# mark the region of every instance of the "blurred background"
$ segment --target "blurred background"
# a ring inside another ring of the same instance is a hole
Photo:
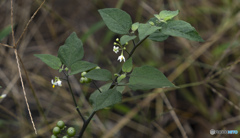
[[[98,64],[101,68],[108,69],[114,73],[118,72],[122,64],[117,61],[118,56],[112,51],[113,43],[118,36],[107,29],[98,13],[98,9],[118,7],[131,15],[133,22],[140,22],[144,23],[162,10],[181,10],[177,18],[189,22],[206,42],[200,43],[190,41],[182,38],[170,37],[165,42],[155,42],[147,40],[138,48],[133,58],[134,66],[151,65],[163,72],[178,88],[174,89],[156,89],[149,91],[141,91],[133,92],[128,89],[124,90],[122,103],[115,105],[109,110],[99,110],[83,135],[87,138],[109,137],[120,138],[162,138],[172,137],[176,138],[183,137],[180,130],[179,123],[174,122],[173,110],[189,138],[231,137],[239,137],[239,135],[210,135],[209,131],[213,129],[218,130],[240,130],[240,118],[239,114],[240,108],[240,63],[240,45],[239,41],[240,29],[240,0],[168,0],[133,0],[129,1],[123,0],[48,0],[36,15],[18,46],[18,51],[29,77],[31,86],[23,70],[22,72],[29,104],[39,136],[35,135],[28,113],[23,94],[15,57],[13,49],[1,46],[0,53],[0,93],[8,96],[0,101],[0,138],[30,138],[35,137],[42,138],[51,137],[52,129],[58,120],[63,120],[67,126],[72,126],[76,128],[78,134],[82,125],[82,121],[75,109],[71,95],[65,82],[62,87],[52,88],[51,80],[56,76],[64,77],[60,73],[50,68],[34,56],[34,54],[51,54],[57,56],[58,48],[63,45],[66,38],[75,30],[84,45],[85,56],[84,60]],[[37,0],[13,0],[15,36],[18,40],[28,21],[43,1]],[[91,112],[91,107],[88,101],[89,95],[97,89],[91,84],[79,84],[80,75],[70,76],[71,82],[79,107],[86,118]],[[0,30],[11,24],[11,5],[10,0],[0,0]],[[0,42],[12,45],[12,37],[9,35]],[[164,90],[169,103],[166,103],[165,97],[160,93]],[[97,86],[102,86],[104,82],[98,82]],[[128,43],[130,49],[133,43]]]

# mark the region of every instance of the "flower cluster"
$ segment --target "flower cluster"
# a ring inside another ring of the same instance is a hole
[[[124,47],[129,43],[127,43],[123,45],[119,42],[119,38],[117,38],[116,41],[115,43],[114,41],[113,52],[117,53],[116,54],[120,51],[118,50],[122,50],[121,53],[121,54],[118,58],[118,59],[120,62],[124,61],[125,63],[125,58],[123,54],[123,52],[126,48]]]
[[[62,86],[62,81],[58,78],[60,77],[55,77],[55,78],[54,82],[52,78],[51,83],[54,85],[51,87],[55,88],[56,85],[61,86]]]

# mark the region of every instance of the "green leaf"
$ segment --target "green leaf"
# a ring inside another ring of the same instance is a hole
[[[72,64],[76,62],[81,60],[82,59],[84,54],[83,45],[80,39],[78,38],[76,33],[74,31],[66,40],[64,45],[59,48],[58,52],[58,56],[61,60],[63,64],[67,66],[69,68],[70,68]]]
[[[141,40],[145,38],[147,36],[155,32],[156,30],[161,29],[161,27],[153,26],[147,23],[148,24],[139,24],[138,33],[139,31],[139,39]]]
[[[121,46],[122,45],[123,45],[127,42],[136,38],[136,36],[135,35],[131,36],[127,35],[123,35],[120,39]]]
[[[131,29],[133,32],[137,30],[139,26],[139,22],[135,22],[137,23],[132,24]]]
[[[117,82],[120,83],[122,79],[123,80],[125,77],[126,79],[126,73],[123,74],[122,74],[117,78]]]
[[[104,9],[98,10],[103,20],[108,28],[112,31],[119,34],[128,34],[130,29],[131,29],[132,21],[130,15],[124,11],[120,10],[121,9],[111,8],[106,8]]]
[[[166,40],[169,36],[170,35],[166,35],[161,32],[161,31],[158,30],[156,31],[149,36],[148,39],[159,42]]]
[[[74,63],[71,65],[71,73],[68,75],[71,75],[86,71],[95,68],[93,67],[97,67],[97,65],[86,61],[78,61]]]
[[[85,77],[95,80],[103,81],[107,81],[111,79],[112,77],[111,72],[105,69],[94,69],[96,70],[92,70],[88,72],[85,76]]]
[[[122,68],[123,72],[127,72],[125,73],[131,72],[132,68],[132,58],[130,58],[125,62],[124,63]]]
[[[202,42],[204,41],[199,35],[195,29],[194,27],[193,27],[188,23],[184,21],[180,20],[173,20],[175,21],[170,21],[166,24],[163,26],[161,31],[166,35],[176,36],[185,38],[189,40],[197,41]]]
[[[90,97],[90,101],[92,102],[94,112],[95,111],[97,111],[104,108],[111,106],[120,102],[121,102],[122,96],[120,92],[115,89],[108,89],[110,90],[102,91],[102,93],[101,93],[98,91],[93,93]]]
[[[1,41],[7,36],[10,34],[12,29],[11,30],[11,25],[8,25],[8,26],[1,30],[0,33],[0,41]]]
[[[175,85],[174,85],[167,79],[163,73],[162,73],[157,69],[153,67],[149,66],[144,66],[136,68],[135,68],[131,74],[130,77],[128,85],[132,90],[146,90],[155,88],[170,87],[175,87]]]
[[[34,56],[38,57],[38,58],[48,65],[50,67],[56,70],[58,70],[61,66],[62,65],[61,60],[57,57],[52,55],[46,54],[34,54]]]
[[[160,19],[164,19],[162,20],[167,21],[178,15],[179,11],[178,10],[174,11],[170,11],[164,10],[160,12],[159,15]]]

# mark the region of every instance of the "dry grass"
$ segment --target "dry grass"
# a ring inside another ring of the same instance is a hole
[[[179,88],[173,89],[155,89],[151,91],[130,92],[127,88],[123,95],[123,102],[115,106],[110,110],[102,110],[97,113],[85,133],[83,137],[137,137],[141,138],[150,137],[154,138],[165,137],[183,137],[183,132],[189,137],[199,138],[206,137],[214,137],[209,134],[210,129],[227,130],[240,130],[239,104],[240,88],[239,64],[240,60],[239,29],[240,22],[239,1],[235,0],[228,2],[224,0],[214,0],[190,1],[184,0],[180,2],[175,0],[167,1],[158,0],[148,1],[139,0],[127,1],[122,0],[114,1],[101,1],[51,0],[46,2],[33,19],[21,40],[17,42],[29,21],[40,5],[42,1],[21,0],[13,2],[14,36],[18,45],[18,53],[24,65],[20,68],[27,70],[28,78],[23,70],[22,73],[29,104],[39,137],[50,137],[52,129],[58,120],[64,120],[68,126],[75,126],[79,131],[82,121],[76,111],[66,84],[62,87],[53,89],[49,81],[60,74],[48,67],[32,54],[50,54],[57,55],[57,51],[71,32],[75,31],[83,41],[85,53],[84,60],[93,62],[116,73],[120,67],[116,56],[112,51],[112,43],[117,36],[104,27],[97,10],[101,8],[118,7],[130,13],[134,21],[146,22],[153,14],[165,9],[173,10],[180,9],[180,14],[178,18],[191,23],[206,41],[202,43],[191,42],[185,39],[172,37],[161,43],[146,41],[136,52],[133,58],[135,66],[139,66],[147,64],[159,68]],[[0,138],[20,138],[36,137],[33,130],[24,99],[13,49],[8,47],[14,44],[13,39],[11,34],[1,42],[0,53],[0,85],[4,88],[0,88],[0,93],[6,93],[7,97],[0,102]],[[79,85],[79,75],[70,78],[79,105],[83,114],[88,116],[91,110],[88,100],[89,95],[96,89],[91,85]],[[0,30],[11,23],[11,1],[3,0],[0,3]],[[238,135],[219,135],[216,137],[238,137]]]

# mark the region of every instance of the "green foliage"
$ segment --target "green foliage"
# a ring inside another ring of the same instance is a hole
[[[132,68],[132,57],[130,58],[123,64],[122,71],[127,73],[131,72]]]
[[[129,82],[128,85],[132,90],[146,90],[155,88],[170,87],[174,87],[174,85],[167,79],[163,73],[162,73],[157,69],[153,67],[149,66],[141,66],[143,67],[139,67],[135,68],[130,76]]]
[[[110,90],[102,91],[102,93],[101,93],[98,91],[93,93],[90,97],[91,103],[92,101],[93,109],[94,111],[98,111],[99,110],[113,105],[117,103],[121,102],[122,96],[120,92],[115,89],[108,89]]]
[[[125,77],[126,79],[126,73],[123,74],[122,74],[117,78],[117,82],[120,83],[122,79],[123,80]]]
[[[139,22],[135,22],[137,23],[132,24],[131,29],[133,32],[137,30],[139,26]]]
[[[38,57],[38,58],[48,65],[50,67],[56,70],[58,70],[61,66],[62,65],[61,60],[57,57],[52,55],[46,54],[34,54],[34,56]]]
[[[95,80],[103,81],[107,81],[111,79],[112,77],[111,72],[105,69],[96,69],[89,71],[85,76],[85,77]]]
[[[161,29],[161,27],[155,26],[153,26],[147,23],[148,24],[139,24],[138,31],[139,35],[139,39],[141,40],[145,38],[147,36],[153,33],[159,29]]]
[[[122,45],[123,45],[127,42],[136,38],[136,36],[135,35],[131,36],[127,35],[123,35],[120,39],[121,46]]]
[[[58,52],[58,56],[61,60],[63,64],[67,66],[69,68],[70,68],[72,64],[76,62],[81,60],[83,58],[84,54],[83,45],[81,41],[77,36],[75,32],[73,32],[66,40],[64,45],[59,48]]]
[[[157,14],[153,15],[160,21],[164,20],[163,21],[165,22],[169,20],[178,15],[179,11],[178,10],[176,11],[170,11],[165,10],[161,11],[157,16]]]
[[[204,41],[199,35],[195,29],[194,27],[193,27],[188,23],[184,21],[180,20],[175,20],[173,21],[168,21],[167,24],[165,24],[162,28],[162,33],[166,35],[176,36],[185,38],[190,40],[202,42]]]
[[[130,15],[124,11],[120,10],[121,9],[111,8],[108,8],[104,9],[98,10],[103,20],[108,28],[112,31],[119,34],[128,34],[130,29],[131,29],[132,21]]]
[[[159,42],[166,40],[169,36],[169,35],[164,34],[160,31],[158,30],[156,31],[149,36],[148,39]]]
[[[72,75],[82,72],[92,69],[95,67],[97,67],[97,65],[96,64],[85,61],[78,61],[74,63],[71,65],[71,73],[68,75]]]
[[[12,29],[11,30],[11,25],[6,26],[4,29],[3,28],[0,32],[0,41],[1,41],[7,36],[10,34]]]

